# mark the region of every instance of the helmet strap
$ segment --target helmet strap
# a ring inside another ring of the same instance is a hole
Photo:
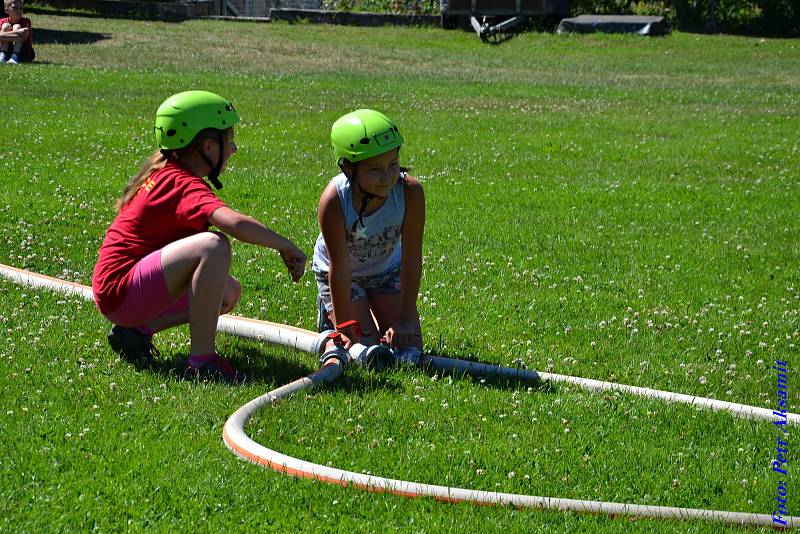
[[[376,198],[376,196],[366,192],[359,185],[359,189],[361,189],[362,193],[362,200],[358,215],[358,219],[352,224],[351,232],[355,232],[358,222],[365,228],[366,226],[363,220],[363,215],[370,201],[374,198]]]
[[[363,216],[370,201],[375,198],[384,199],[388,197],[381,197],[367,191],[361,186],[354,165],[352,176],[348,176],[345,171],[344,166],[340,164],[340,167],[342,171],[349,180],[356,185],[361,192],[362,196],[361,204],[358,215],[358,219],[353,224],[351,228],[351,232],[355,232],[359,223],[365,228],[366,226],[363,220]]]
[[[222,183],[218,179],[222,168],[224,144],[224,133],[220,130],[218,130],[218,135],[219,155],[216,164],[212,163],[209,157],[202,151],[198,151],[201,157],[208,166],[211,167],[211,171],[207,177],[209,181],[213,184],[215,188],[219,190],[223,187]]]

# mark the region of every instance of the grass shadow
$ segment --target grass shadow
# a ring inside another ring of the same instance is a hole
[[[35,38],[36,44],[65,44],[69,45],[76,44],[92,44],[112,37],[107,34],[82,31],[43,29],[35,28]]]
[[[349,393],[358,393],[363,392],[368,388],[374,389],[379,388],[397,392],[403,391],[404,387],[398,382],[399,373],[422,373],[429,377],[440,376],[449,376],[458,380],[468,380],[477,385],[506,390],[515,390],[521,388],[531,388],[536,391],[551,394],[558,391],[558,387],[552,383],[537,379],[524,379],[492,375],[477,375],[459,370],[449,370],[433,368],[430,364],[417,367],[410,364],[399,364],[382,372],[378,372],[363,370],[350,370],[338,381],[325,387],[334,388]],[[457,358],[453,356],[439,353],[429,355],[454,359],[487,365],[496,365],[491,363],[482,361],[472,356],[468,358]]]
[[[308,356],[309,365],[296,361],[293,349],[282,349],[274,347],[268,347],[265,351],[257,346],[243,346],[237,345],[235,349],[228,353],[235,367],[240,368],[247,374],[249,383],[255,382],[269,384],[274,384],[279,387],[314,372],[317,368],[312,357]]]
[[[314,366],[301,364],[288,357],[275,357],[256,347],[248,347],[238,347],[233,351],[225,354],[230,358],[235,368],[239,369],[247,375],[247,382],[274,385],[278,387],[310,374],[316,370]],[[186,357],[185,353],[179,354],[163,355],[147,367],[129,364],[139,372],[151,373],[177,380],[184,380]]]
[[[322,385],[325,389],[336,390],[349,394],[358,394],[377,389],[393,392],[403,391],[404,387],[398,382],[398,373],[414,373],[421,372],[430,377],[437,376],[448,376],[458,380],[469,380],[477,385],[499,389],[512,390],[523,388],[532,388],[537,391],[550,394],[558,391],[558,386],[535,377],[518,378],[499,375],[474,373],[458,369],[442,369],[426,364],[421,367],[401,364],[382,372],[350,367],[338,381]],[[263,349],[257,346],[244,345],[226,353],[236,368],[246,373],[248,383],[256,383],[279,387],[315,372],[318,368],[315,359],[308,355],[308,364],[299,362],[295,353],[289,349],[275,351],[274,347]],[[184,377],[185,355],[174,354],[157,360],[148,368],[136,368],[142,372],[150,372],[181,381]],[[482,361],[473,355],[456,357],[443,350],[429,355],[491,366],[498,364]]]
[[[340,391],[347,394],[361,394],[373,390],[379,389],[397,393],[404,391],[404,387],[394,378],[391,373],[386,371],[380,372],[357,369],[348,369],[338,381],[324,385],[325,389]]]
[[[245,373],[249,384],[265,384],[275,388],[282,386],[304,377],[318,370],[315,358],[308,354],[308,364],[296,362],[296,354],[276,355],[274,346],[264,351],[258,347],[242,346],[226,353],[235,367]],[[338,390],[351,394],[357,394],[376,389],[381,389],[397,392],[403,390],[402,386],[388,375],[359,369],[350,369],[338,380],[332,383],[324,384],[320,388]],[[156,359],[153,364],[146,368],[130,365],[140,372],[148,372],[181,381],[184,377],[186,354],[174,354]],[[293,352],[290,348],[285,352]]]

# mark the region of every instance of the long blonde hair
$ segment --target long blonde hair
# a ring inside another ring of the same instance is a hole
[[[159,149],[150,155],[145,161],[138,172],[130,179],[123,190],[122,195],[115,203],[116,212],[120,212],[137,193],[143,184],[150,175],[156,171],[162,169],[166,164],[168,160],[166,154]]]
[[[170,159],[186,163],[193,151],[198,150],[201,145],[207,139],[217,135],[218,130],[211,128],[207,128],[198,133],[189,145],[180,149],[172,150],[157,150],[150,155],[144,162],[139,170],[129,181],[124,188],[121,197],[116,201],[115,206],[116,211],[119,212],[135,197],[139,190],[150,176],[155,172],[163,168]],[[223,131],[226,136],[230,136],[229,128]]]

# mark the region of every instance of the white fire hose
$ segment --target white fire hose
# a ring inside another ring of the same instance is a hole
[[[667,519],[700,519],[738,525],[770,526],[774,528],[792,528],[800,526],[800,517],[785,516],[781,518],[786,524],[775,523],[772,515],[723,511],[603,502],[482,491],[418,483],[360,474],[300,460],[267,448],[250,439],[243,430],[247,422],[257,410],[305,389],[337,380],[347,365],[353,362],[380,369],[387,364],[385,349],[354,344],[348,353],[341,348],[331,347],[326,333],[321,334],[285,325],[240,317],[226,315],[219,318],[218,331],[288,347],[318,355],[325,352],[321,369],[252,400],[234,412],[224,425],[223,440],[232,452],[246,460],[290,475],[377,492],[386,492],[407,497],[430,497],[447,502],[472,502],[477,504],[508,505],[519,507]],[[412,350],[393,354],[398,360],[434,369],[483,377],[490,376],[534,382],[568,382],[590,391],[617,391],[674,403],[681,403],[718,411],[726,411],[736,417],[774,421],[776,417],[771,410],[747,405],[647,388],[570,376],[524,370],[421,354]],[[0,276],[28,286],[46,288],[78,295],[90,300],[94,297],[90,287],[18,269],[0,264]],[[800,414],[786,413],[787,424],[800,424]]]

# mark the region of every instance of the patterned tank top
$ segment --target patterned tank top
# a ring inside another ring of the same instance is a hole
[[[399,268],[401,260],[401,232],[405,211],[403,185],[403,176],[392,189],[383,205],[373,213],[362,217],[363,226],[359,220],[358,208],[353,205],[352,188],[350,182],[342,172],[330,181],[335,185],[344,217],[348,253],[353,278],[381,275]],[[321,232],[316,241],[311,269],[318,273],[327,273],[330,265],[328,251]]]

